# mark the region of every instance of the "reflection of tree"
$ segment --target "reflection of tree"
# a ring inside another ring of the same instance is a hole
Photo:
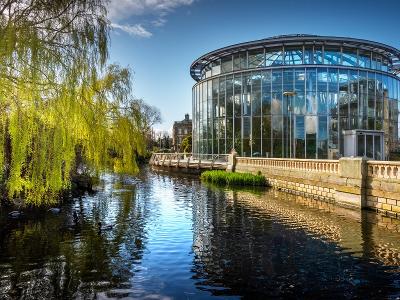
[[[36,221],[26,221],[24,225],[13,228],[9,228],[0,241],[0,273],[9,275],[0,278],[0,298],[8,296],[3,294],[2,286],[11,286],[10,290],[5,292],[15,298],[24,297],[29,299],[42,297],[60,299],[93,297],[97,291],[108,289],[128,281],[134,274],[134,264],[142,258],[145,239],[144,229],[149,212],[145,199],[138,204],[132,185],[113,185],[114,181],[120,182],[116,177],[108,177],[104,185],[104,191],[85,199],[75,199],[71,204],[64,207],[62,214],[57,216],[49,215]],[[99,233],[97,222],[114,224],[112,230]],[[79,207],[78,212],[80,223],[77,227],[73,225],[72,215],[73,207]],[[4,269],[4,263],[10,261],[10,265]],[[121,248],[127,249],[121,253]]]

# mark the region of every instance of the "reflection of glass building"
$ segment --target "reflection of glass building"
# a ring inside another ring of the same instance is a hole
[[[353,129],[364,129],[384,132],[384,142],[386,155],[398,145],[398,126],[400,91],[399,63],[400,51],[388,45],[359,39],[305,35],[291,35],[270,38],[226,47],[209,53],[196,60],[191,66],[191,75],[197,82],[193,88],[193,153],[218,154],[228,153],[233,147],[241,156],[281,157],[331,159],[343,156],[343,131]],[[367,143],[373,145],[380,141],[371,138]]]

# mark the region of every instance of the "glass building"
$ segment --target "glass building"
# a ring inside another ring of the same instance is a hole
[[[257,157],[335,159],[344,156],[344,135],[347,130],[361,129],[375,133],[366,137],[365,145],[367,156],[372,157],[372,153],[380,142],[383,146],[382,153],[374,154],[375,159],[387,159],[389,154],[397,148],[399,139],[400,75],[399,68],[400,50],[387,45],[360,39],[307,35],[288,35],[275,37],[229,46],[206,54],[192,63],[190,70],[192,78],[197,81],[193,88],[193,154],[222,154],[229,153],[233,147],[241,156]]]

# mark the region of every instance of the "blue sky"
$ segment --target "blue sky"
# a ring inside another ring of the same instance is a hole
[[[112,24],[110,61],[119,63],[124,66],[129,65],[134,72],[133,79],[134,95],[159,108],[163,118],[163,123],[156,126],[157,130],[170,130],[174,120],[181,120],[187,112],[191,114],[191,89],[195,81],[190,77],[189,70],[190,64],[198,57],[210,51],[232,44],[284,34],[304,33],[309,34],[345,36],[367,39],[388,44],[400,49],[400,38],[399,21],[400,1],[394,0],[345,0],[326,1],[300,0],[266,0],[262,1],[250,0],[244,1],[230,0],[111,0],[108,10]]]

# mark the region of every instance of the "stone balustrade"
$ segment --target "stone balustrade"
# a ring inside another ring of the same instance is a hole
[[[369,177],[376,178],[395,179],[400,180],[400,162],[386,161],[367,161],[368,175]]]
[[[242,164],[254,166],[258,166],[276,168],[283,168],[295,170],[299,170],[313,172],[324,172],[329,173],[338,174],[339,172],[340,165],[338,160],[321,160],[299,159],[291,159],[269,158],[259,158],[237,157],[237,164]]]

